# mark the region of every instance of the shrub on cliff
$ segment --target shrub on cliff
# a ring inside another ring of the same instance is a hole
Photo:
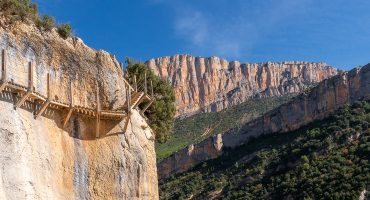
[[[8,16],[13,20],[20,20],[25,21],[26,19],[37,20],[38,16],[37,11],[37,5],[30,2],[32,1],[28,0],[1,0],[0,3],[0,9],[3,15]]]
[[[59,25],[57,30],[59,34],[62,38],[67,39],[69,36],[70,38],[72,28],[71,27],[69,24],[62,24],[60,25]]]
[[[0,3],[0,9],[2,13],[3,14],[9,16],[14,20],[19,20],[19,19],[23,21],[27,19],[33,19],[33,20],[37,19],[37,6],[36,4],[32,4],[29,0],[2,0]]]
[[[38,19],[36,23],[37,27],[40,29],[44,29],[46,31],[51,31],[55,26],[55,22],[54,18],[48,15],[44,15]]]
[[[71,32],[72,28],[69,24],[56,25],[55,21],[53,17],[47,15],[39,16],[38,13],[37,4],[33,3],[29,0],[0,0],[0,14],[10,19],[10,23],[19,20],[26,22],[26,21],[35,23],[37,27],[41,30],[50,31],[55,27],[57,27],[57,31],[61,37],[65,39],[71,36]]]
[[[155,99],[153,103],[146,112],[146,116],[148,117],[151,127],[156,134],[156,138],[158,142],[163,143],[167,141],[173,128],[174,123],[175,109],[175,97],[174,92],[171,85],[165,80],[161,79],[152,72],[145,64],[141,63],[134,62],[129,59],[126,60],[127,66],[127,73],[126,75],[128,80],[132,83],[133,77],[135,74],[138,80],[143,79],[146,71],[147,76],[148,84],[151,80],[153,84],[153,91]]]

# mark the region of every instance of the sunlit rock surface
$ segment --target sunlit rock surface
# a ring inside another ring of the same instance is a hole
[[[0,199],[158,199],[156,160],[154,146],[154,136],[149,126],[137,111],[133,111],[129,121],[102,121],[99,140],[95,138],[95,119],[91,119],[73,115],[66,128],[62,128],[61,122],[66,113],[61,110],[47,109],[44,115],[38,119],[34,119],[34,103],[26,102],[20,109],[14,110],[14,104],[18,99],[12,94],[7,92],[0,95],[0,165]],[[28,64],[31,60],[34,65],[34,82],[35,90],[46,96],[47,92],[47,73],[51,73],[51,99],[69,103],[72,95],[74,104],[91,108],[95,108],[97,99],[95,93],[97,80],[100,88],[100,101],[103,109],[114,110],[123,106],[125,99],[125,85],[119,65],[113,56],[103,51],[96,51],[86,46],[81,40],[76,38],[62,39],[55,31],[42,33],[32,25],[19,24],[7,25],[3,19],[0,19],[0,49],[7,49],[7,56],[8,80],[24,86],[28,86]],[[70,92],[70,82],[72,82],[72,92]]]
[[[242,64],[237,61],[229,62],[223,59],[216,57],[205,58],[201,57],[195,57],[188,55],[177,55],[173,56],[148,60],[147,64],[155,73],[169,81],[175,89],[177,112],[177,116],[186,116],[201,112],[211,112],[218,111],[241,103],[254,96],[261,97],[279,96],[289,94],[302,92],[309,86],[337,74],[337,69],[331,67],[324,63],[300,62],[295,61],[275,63],[270,62],[249,64]]]

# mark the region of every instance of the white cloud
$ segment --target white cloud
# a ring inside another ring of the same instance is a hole
[[[256,44],[265,37],[272,34],[279,29],[280,25],[287,21],[292,17],[304,13],[308,6],[311,0],[274,0],[262,1],[257,3],[251,4],[246,1],[241,0],[233,2],[239,6],[234,6],[235,10],[231,13],[224,14],[225,17],[220,17],[210,9],[200,9],[195,5],[190,4],[186,1],[173,1],[170,5],[175,12],[174,25],[175,35],[189,44],[188,48],[200,55],[215,55],[232,59],[238,59],[242,56],[247,58]]]
[[[192,11],[194,12],[189,13],[189,11],[187,15],[182,15],[176,19],[175,24],[175,30],[177,35],[181,37],[184,37],[192,42],[194,45],[199,46],[203,45],[209,37],[208,27],[208,23],[202,13],[198,11]]]

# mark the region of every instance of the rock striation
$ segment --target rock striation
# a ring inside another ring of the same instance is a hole
[[[86,118],[74,114],[67,126],[63,129],[62,120],[66,114],[61,111],[48,108],[41,118],[35,119],[34,112],[35,102],[27,101],[20,109],[14,110],[14,102],[19,100],[12,92],[2,92],[0,96],[0,152],[0,199],[158,199],[156,159],[154,145],[154,135],[143,117],[134,109],[129,120],[117,121],[101,121],[101,130],[102,134],[99,140],[95,138],[95,123],[93,119]],[[6,23],[6,19],[0,19],[0,49],[6,49],[6,55],[7,75],[9,80],[17,84],[28,86],[28,64],[31,60],[34,65],[34,75],[33,79],[35,90],[46,96],[47,90],[47,74],[51,73],[51,99],[68,103],[72,97],[74,105],[95,108],[97,103],[96,92],[96,80],[100,88],[100,100],[102,109],[111,110],[119,109],[125,104],[126,85],[119,64],[115,58],[107,52],[94,50],[85,45],[79,38],[62,39],[55,30],[48,32],[42,32],[33,25],[17,22],[10,25]],[[73,86],[70,93],[70,82]]]
[[[289,94],[303,92],[305,88],[337,74],[338,70],[324,63],[302,62],[292,61],[275,63],[271,62],[248,64],[242,64],[236,60],[231,62],[215,57],[206,58],[200,57],[195,57],[188,55],[177,55],[173,56],[148,60],[146,64],[158,75],[168,80],[173,86],[175,90],[177,113],[177,117],[186,116],[200,112],[213,112],[221,110],[245,101],[249,98],[254,96],[261,97],[279,96]]]
[[[231,130],[223,134],[219,134],[216,138],[212,137],[206,139],[198,144],[192,145],[191,151],[184,149],[179,151],[157,164],[158,169],[159,178],[165,178],[172,174],[182,172],[197,164],[209,159],[214,158],[222,154],[222,148],[232,148],[246,143],[251,137],[255,137],[266,134],[276,134],[295,130],[314,121],[328,117],[341,107],[348,104],[352,104],[358,100],[370,100],[370,64],[360,68],[356,68],[348,72],[341,73],[329,79],[324,80],[317,86],[296,97],[289,102],[267,113],[263,116],[237,129]]]

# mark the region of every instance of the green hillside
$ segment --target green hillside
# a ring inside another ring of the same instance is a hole
[[[157,159],[160,160],[185,147],[190,144],[199,142],[205,138],[218,133],[222,133],[241,124],[243,124],[260,116],[264,113],[288,101],[293,96],[285,96],[283,97],[275,97],[249,100],[243,103],[220,112],[197,114],[187,118],[176,120],[173,133],[170,139],[164,144],[157,143],[156,146]]]
[[[362,191],[370,189],[370,102],[360,102],[351,107],[346,107],[338,111],[335,115],[324,120],[315,122],[294,132],[267,135],[254,139],[247,144],[238,148],[226,150],[222,157],[200,164],[188,172],[168,178],[160,183],[160,199],[209,199],[213,198],[218,199],[358,199]]]

